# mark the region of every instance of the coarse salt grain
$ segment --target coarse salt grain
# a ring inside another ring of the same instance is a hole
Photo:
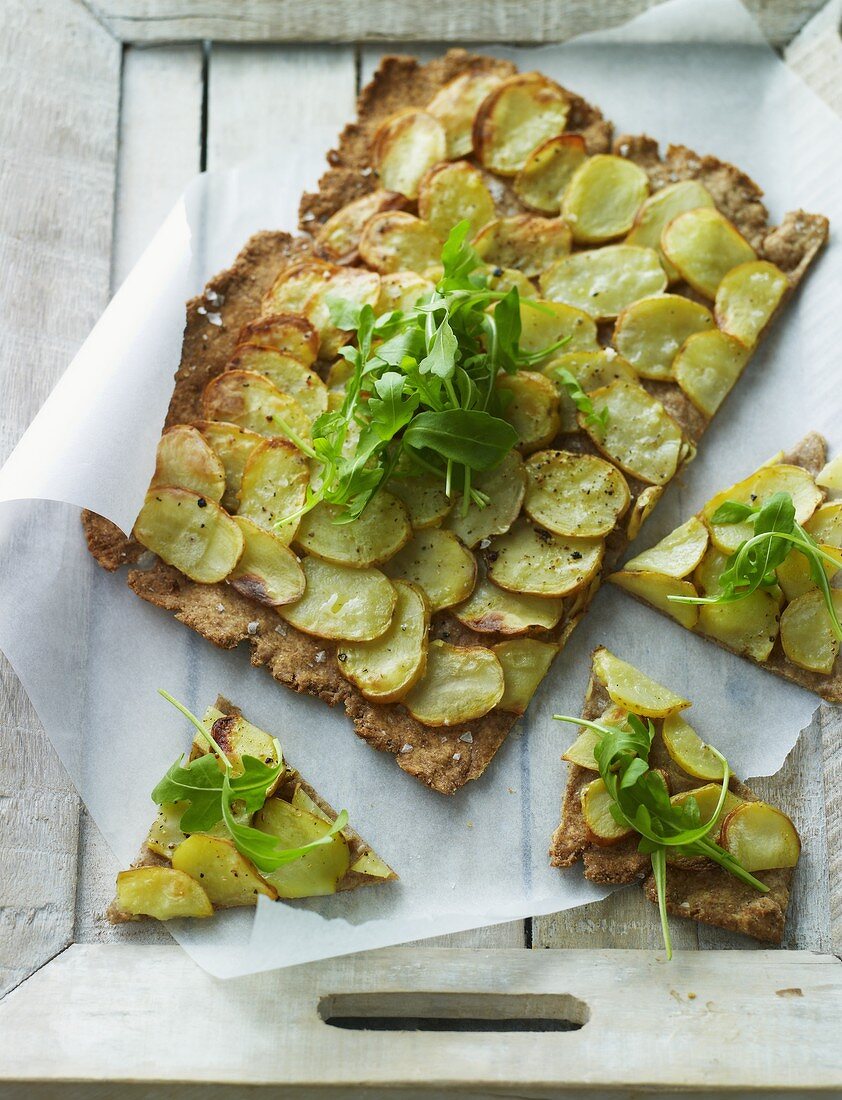
[[[259,622],[255,620],[248,623],[247,626],[247,630],[249,635],[253,636],[257,634],[259,627]]]
[[[222,613],[225,611],[225,606],[221,603],[217,603],[216,608],[217,612]]]
[[[406,754],[412,751],[413,747],[410,743],[406,743],[401,747],[400,752],[402,754]]]
[[[324,664],[327,658],[326,650],[320,650],[315,654],[314,659],[316,664]]]
[[[283,637],[287,636],[287,627],[283,624],[278,624],[274,629],[277,634]]]
[[[453,754],[452,759],[457,762],[462,759],[461,758],[461,752],[457,752]]]
[[[460,741],[466,743],[471,744],[473,741],[472,733],[470,731],[466,731],[458,737]]]

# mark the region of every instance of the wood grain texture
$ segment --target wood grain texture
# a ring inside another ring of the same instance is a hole
[[[82,7],[63,0],[46,0],[34,6],[23,0],[5,0],[0,28],[0,277],[0,461],[5,458],[106,305],[108,298],[119,101],[120,47]],[[11,667],[0,662],[0,760],[0,995],[64,948],[72,940],[78,833],[78,799]]]
[[[842,26],[842,0],[829,0],[805,26],[784,51],[785,59],[792,69],[837,113],[842,114],[842,38],[839,31]]]
[[[563,41],[579,33],[618,25],[663,0],[566,0],[474,0],[463,5],[446,0],[429,0],[423,3],[397,3],[392,0],[310,0],[304,9],[299,0],[241,0],[236,5],[227,0],[84,0],[116,38],[128,42],[160,43],[181,40],[213,39],[217,42],[304,42],[413,41],[529,43]],[[745,0],[774,46],[788,43],[822,5],[823,0]]]

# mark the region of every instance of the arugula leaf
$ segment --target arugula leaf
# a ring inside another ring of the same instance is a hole
[[[179,757],[151,792],[152,800],[157,804],[187,801],[189,805],[180,818],[181,830],[188,833],[211,829],[222,817],[222,797],[223,775],[217,763],[217,757],[212,753],[201,756],[183,767],[184,756]]]
[[[423,373],[432,373],[443,379],[448,378],[452,375],[455,368],[458,349],[458,341],[446,317],[445,317],[435,330],[433,337],[429,345],[429,351],[419,363],[419,370]]]
[[[552,373],[563,385],[579,411],[583,414],[586,424],[601,432],[606,429],[609,419],[609,411],[607,407],[597,412],[591,398],[582,388],[575,376],[567,368],[555,368]]]
[[[518,438],[516,430],[507,422],[481,410],[467,410],[456,409],[439,412],[425,412],[416,416],[405,431],[403,437],[404,444],[417,450],[427,448],[449,460],[480,471],[490,469],[497,465],[514,446]]]

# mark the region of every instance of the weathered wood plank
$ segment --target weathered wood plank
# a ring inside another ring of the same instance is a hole
[[[822,773],[825,807],[825,822],[828,863],[828,879],[830,922],[830,943],[828,949],[837,955],[842,954],[842,792],[842,717],[842,712],[839,708],[823,707],[821,713],[822,744],[823,756]]]
[[[23,0],[6,0],[0,34],[0,155],[4,166],[0,179],[0,386],[0,461],[7,455],[108,302],[119,101],[120,47],[83,7],[60,0],[47,0],[34,6]],[[0,664],[0,691],[3,719],[0,729],[0,828],[0,995],[32,973],[71,941],[77,860],[78,799],[14,673],[4,660]]]
[[[842,38],[839,33],[842,22],[842,0],[829,0],[809,22],[785,50],[785,59],[792,69],[820,96],[838,113],[842,114]]]

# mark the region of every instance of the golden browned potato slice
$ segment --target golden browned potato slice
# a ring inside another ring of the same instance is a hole
[[[749,349],[732,337],[715,329],[690,336],[679,351],[673,363],[673,377],[700,412],[709,417],[713,416],[740,376],[749,358]]]
[[[415,531],[439,526],[452,509],[455,501],[447,496],[440,483],[430,477],[422,476],[395,476],[388,483],[387,489],[403,502],[407,510],[412,527]]]
[[[273,532],[288,546],[298,529],[300,510],[304,504],[310,474],[306,458],[292,443],[282,439],[263,440],[251,453],[244,468],[240,486],[238,514]]]
[[[168,486],[190,490],[218,503],[222,500],[226,485],[225,469],[220,459],[196,427],[177,425],[164,432],[157,446],[155,469],[150,487]]]
[[[364,228],[369,219],[376,214],[387,210],[400,209],[406,204],[406,197],[396,191],[377,189],[343,206],[325,222],[316,235],[316,242],[321,252],[331,260],[340,263],[352,263],[358,256],[359,243]]]
[[[241,716],[225,714],[214,707],[208,707],[202,717],[202,724],[212,735],[231,763],[232,774],[239,777],[244,771],[243,756],[251,756],[270,766],[275,766],[279,761],[279,745],[271,735],[250,723]],[[191,750],[191,759],[212,751],[206,738],[196,731]],[[272,787],[267,790],[270,795],[284,777],[280,774]],[[223,765],[218,761],[220,771],[224,770]],[[225,829],[224,822],[219,828]]]
[[[189,917],[210,917],[213,913],[213,907],[207,893],[200,883],[184,872],[165,866],[146,866],[120,872],[117,876],[116,900],[120,910],[125,914],[137,917],[146,916],[161,920],[175,919]]]
[[[733,268],[723,277],[716,291],[715,308],[717,323],[720,329],[732,335],[747,347],[753,347],[770,321],[789,286],[788,278],[778,267],[767,261],[752,261]]]
[[[778,599],[770,591],[758,590],[739,601],[732,603],[704,605],[700,608],[697,631],[720,642],[727,647],[758,662],[763,662],[769,657],[778,634],[780,613]]]
[[[708,530],[700,520],[694,516],[676,529],[659,542],[626,562],[623,568],[627,571],[651,571],[669,577],[680,579],[687,577],[700,563],[708,546],[709,538]]]
[[[604,846],[614,844],[634,831],[629,827],[619,823],[613,818],[610,808],[613,802],[601,777],[592,781],[583,788],[580,795],[582,811],[590,838],[594,843]]]
[[[627,538],[631,541],[637,537],[644,523],[651,513],[663,494],[664,486],[651,485],[644,488],[635,499],[629,514],[626,528]]]
[[[785,653],[790,661],[802,668],[827,675],[832,673],[839,650],[839,642],[833,632],[830,615],[821,592],[816,587],[798,596],[789,603],[781,617],[780,626],[781,642]],[[831,594],[838,619],[842,617],[842,590],[834,589]]]
[[[587,156],[583,137],[579,134],[560,134],[545,141],[531,151],[524,165],[515,178],[514,191],[523,205],[539,213],[551,215],[560,213],[562,196],[574,173],[585,160]]]
[[[279,894],[263,877],[251,861],[241,854],[230,840],[199,834],[193,834],[177,847],[172,856],[173,869],[182,871],[201,884],[215,908],[225,908],[256,905],[258,895],[263,895],[275,900]]]
[[[338,354],[340,348],[349,341],[349,333],[337,327],[331,319],[330,307],[331,301],[347,301],[359,306],[375,306],[379,299],[380,291],[380,279],[378,273],[362,268],[339,268],[317,287],[302,307],[302,311],[318,331],[320,338],[320,358],[329,359]]]
[[[592,392],[591,397],[597,415],[607,409],[607,421],[605,426],[589,424],[583,415],[579,414],[580,427],[589,434],[596,446],[628,474],[650,484],[665,484],[673,477],[686,449],[682,431],[660,402],[638,384],[620,380]]]
[[[254,345],[270,348],[299,361],[303,366],[311,366],[317,360],[319,345],[318,334],[306,317],[297,313],[287,313],[264,317],[245,326],[241,329],[237,345]]]
[[[297,558],[278,536],[243,516],[235,516],[234,518],[244,537],[244,550],[234,570],[228,577],[228,583],[242,594],[260,603],[270,606],[278,606],[295,601],[303,595],[305,584],[304,575]]]
[[[667,224],[661,235],[661,246],[666,257],[685,281],[699,293],[711,299],[715,298],[718,286],[725,275],[735,266],[757,259],[754,250],[732,223],[713,207],[699,207],[680,214]]]
[[[391,311],[398,310],[408,312],[415,308],[419,301],[433,292],[435,286],[433,282],[414,272],[406,271],[399,271],[381,276],[380,295],[374,311],[378,316]]]
[[[593,673],[605,688],[613,703],[629,712],[643,717],[660,718],[687,708],[691,703],[653,680],[603,647],[599,647],[593,657]]]
[[[734,856],[747,872],[795,867],[800,855],[800,841],[798,833],[789,817],[781,811],[763,802],[746,802],[732,810],[723,821],[720,837],[720,844]]]
[[[562,759],[590,770],[597,771],[598,767],[594,754],[594,750],[601,739],[601,733],[588,727],[581,727],[579,734],[563,755]],[[597,720],[601,723],[627,729],[628,711],[611,703]]]
[[[681,714],[673,714],[664,718],[662,726],[662,738],[668,753],[678,766],[689,775],[700,779],[721,781],[723,774],[722,762],[686,721]]]
[[[171,803],[165,803],[160,806],[155,820],[150,828],[145,841],[147,848],[166,859],[170,859],[175,848],[186,838],[180,827],[180,820],[184,813],[189,807],[189,802],[185,801]]]
[[[279,896],[287,899],[323,896],[335,893],[340,881],[347,871],[350,863],[350,853],[347,841],[341,833],[336,833],[329,843],[315,847],[301,857],[266,875],[266,880]],[[277,837],[284,848],[297,848],[321,838],[329,831],[331,824],[320,817],[291,805],[277,798],[271,798],[255,816],[254,826],[263,832]]]
[[[529,155],[535,147],[564,130],[569,110],[568,97],[560,86],[539,72],[517,74],[504,80],[488,94],[477,110],[473,124],[473,147],[482,165],[500,175],[513,177],[525,164]]]
[[[808,561],[799,551],[793,550],[776,570],[776,579],[788,602],[817,587],[811,573]],[[820,543],[821,549],[836,560],[835,566],[826,561],[822,563],[829,580],[842,568],[842,553],[839,549],[828,544]]]
[[[299,601],[279,609],[279,614],[294,627],[305,633],[328,639],[355,641],[369,641],[379,637],[389,628],[397,600],[395,588],[382,572],[373,568],[362,569],[336,565],[315,557],[305,557],[301,563],[306,579],[305,593]]]
[[[703,306],[681,295],[666,294],[639,300],[628,307],[619,315],[615,327],[613,341],[618,351],[641,376],[657,380],[670,380],[673,376],[673,362],[680,348],[691,335],[714,328],[714,322],[710,311]]]
[[[488,649],[481,647],[464,647],[454,646],[440,640],[434,640],[429,643],[426,671],[423,676],[402,701],[411,715],[424,725],[437,727],[455,725],[481,717],[497,706],[504,693],[504,679],[503,670],[496,656]]]
[[[577,168],[564,193],[561,208],[562,215],[571,228],[574,240],[579,244],[598,244],[625,235],[631,230],[636,214],[649,193],[649,179],[645,171],[633,162],[618,156],[599,154],[586,160]]]
[[[296,314],[301,312],[306,302],[325,280],[338,270],[334,264],[316,260],[308,260],[290,266],[281,271],[272,286],[263,299],[261,314],[261,319],[266,319],[279,314]]]
[[[561,349],[565,352],[599,350],[596,324],[586,312],[560,302],[553,302],[540,299],[522,301],[520,310],[522,329],[519,345],[521,350],[529,354],[536,354],[564,339],[568,341],[563,348],[554,350],[547,355],[547,360],[557,357]]]
[[[337,506],[324,503],[317,504],[302,517],[295,538],[296,545],[303,551],[336,564],[362,568],[382,563],[393,557],[413,536],[406,508],[400,500],[386,492],[378,492],[372,498],[360,516],[351,523],[335,522],[341,513]]]
[[[516,374],[499,374],[497,380],[497,389],[511,396],[504,409],[503,418],[515,428],[520,438],[516,448],[523,453],[528,453],[546,445],[554,439],[560,428],[559,398],[556,386],[542,374],[520,369]]]
[[[540,596],[562,597],[576,591],[588,583],[596,574],[602,562],[604,548],[603,539],[563,538],[521,519],[514,524],[508,533],[493,539],[487,554],[489,579],[495,584],[510,591]]]
[[[806,530],[818,542],[837,549],[842,549],[842,503],[836,502],[821,504],[804,524]],[[816,482],[817,486],[826,484],[817,477]]]
[[[630,492],[624,477],[613,465],[596,456],[549,449],[532,455],[526,464],[527,490],[524,506],[526,513],[538,524],[558,535],[591,538],[606,535],[614,529],[619,518],[626,510],[630,502]]]
[[[388,576],[411,582],[423,591],[433,612],[452,606],[466,599],[473,589],[477,572],[477,565],[475,557],[452,532],[438,528],[419,531],[388,563],[386,570]]]
[[[508,591],[489,582],[485,576],[480,576],[469,599],[453,609],[454,616],[467,627],[477,632],[513,636],[523,635],[532,629],[553,629],[561,619],[564,611],[563,599],[557,598],[546,598]]]
[[[490,265],[519,270],[528,277],[536,277],[556,260],[569,254],[571,247],[571,233],[566,223],[559,218],[546,218],[532,214],[521,214],[489,221],[473,240],[472,244],[477,253]]]
[[[699,610],[697,605],[673,602],[669,597],[674,596],[696,597],[698,593],[692,583],[647,570],[619,571],[611,574],[607,579],[612,583],[638,597],[674,619],[687,629],[693,629],[698,620]]]
[[[524,273],[513,268],[498,267],[487,267],[485,272],[488,283],[488,288],[497,292],[506,293],[513,287],[517,287],[521,299],[537,297],[537,289]]]
[[[503,695],[498,704],[499,709],[516,714],[523,714],[539,685],[547,673],[558,650],[555,645],[528,638],[501,642],[491,648],[503,668],[505,686]]]
[[[461,494],[457,497],[455,506],[445,521],[445,526],[456,534],[466,546],[472,548],[494,535],[506,533],[519,514],[526,490],[526,476],[522,458],[518,452],[512,450],[497,467],[478,476],[472,481],[473,487],[489,496],[489,503],[482,509],[472,502],[463,515]]]
[[[256,446],[264,442],[264,437],[237,425],[220,421],[197,421],[194,426],[198,429],[222,462],[224,468],[226,485],[221,502],[230,513],[237,510],[239,492],[244,468],[249,456]]]
[[[710,518],[725,501],[734,501],[748,505],[762,507],[771,497],[780,492],[788,493],[793,500],[797,522],[803,525],[812,515],[822,500],[822,494],[817,488],[810,473],[802,467],[781,463],[770,466],[764,466],[744,480],[722,491],[709,500],[703,508],[702,517],[710,532],[713,544],[720,550],[729,554],[737,550],[742,543],[754,534],[753,521],[731,524],[714,524]]]
[[[371,219],[365,229],[360,244],[360,253],[365,263],[379,272],[385,274],[408,271],[423,275],[439,262],[442,245],[440,239],[427,223],[407,213],[399,211],[380,214]]]
[[[401,699],[422,676],[426,665],[427,641],[430,613],[426,598],[420,588],[401,580],[396,580],[397,603],[390,627],[377,640],[360,643],[344,643],[339,646],[337,656],[343,676],[358,687],[366,698],[379,703],[393,702]]]
[[[622,244],[574,253],[557,261],[542,273],[539,282],[543,296],[553,301],[565,303],[581,310],[598,320],[613,320],[632,303],[642,298],[663,293],[667,284],[667,278],[655,250]]]
[[[639,378],[629,363],[618,355],[613,348],[607,347],[596,351],[569,352],[553,359],[542,367],[542,372],[553,381],[559,391],[561,424],[559,431],[565,433],[578,432],[577,408],[561,380],[561,371],[569,371],[586,393],[603,387],[620,378],[635,384]]]
[[[681,807],[692,797],[698,806],[700,817],[700,824],[706,824],[710,822],[716,813],[721,793],[721,783],[709,783],[700,787],[681,792],[671,797],[670,802]],[[744,800],[735,795],[729,789],[726,793],[722,808],[719,812],[717,819],[719,826],[714,828],[709,835],[714,842],[718,842],[722,823],[727,815],[735,808],[745,804]]]
[[[233,570],[243,551],[243,536],[233,519],[216,503],[190,491],[168,487],[150,490],[135,524],[134,536],[141,544],[194,581],[210,584],[223,580]]]
[[[842,455],[838,455],[827,463],[816,477],[816,483],[824,488],[830,490],[833,494],[842,491]]]
[[[452,228],[466,218],[470,224],[469,237],[473,235],[495,216],[495,204],[481,172],[467,161],[437,164],[426,173],[420,183],[418,195],[418,213],[442,240],[446,239]]]
[[[658,252],[671,283],[680,278],[679,274],[663,254],[661,247],[661,236],[666,225],[681,213],[700,207],[713,207],[714,203],[710,194],[702,184],[695,180],[685,180],[663,187],[646,199],[637,214],[634,225],[626,239],[627,244],[653,248]]]
[[[417,197],[420,181],[429,168],[446,158],[447,140],[444,128],[437,118],[418,108],[405,108],[385,120],[375,132],[371,149],[372,163],[383,187],[412,199]]]
[[[452,159],[470,154],[473,144],[472,133],[474,118],[480,105],[489,93],[502,82],[502,77],[492,72],[463,72],[443,86],[427,105],[426,110],[441,122],[445,130],[447,142],[447,158]]]
[[[282,392],[263,375],[250,371],[232,371],[222,373],[208,383],[202,395],[202,411],[205,419],[232,423],[267,437],[286,437],[288,428],[301,438],[310,438],[310,419],[296,399]]]
[[[252,345],[237,347],[227,369],[258,373],[269,379],[280,392],[295,398],[308,417],[313,420],[327,410],[327,389],[321,378],[313,371],[296,360],[273,349]]]

